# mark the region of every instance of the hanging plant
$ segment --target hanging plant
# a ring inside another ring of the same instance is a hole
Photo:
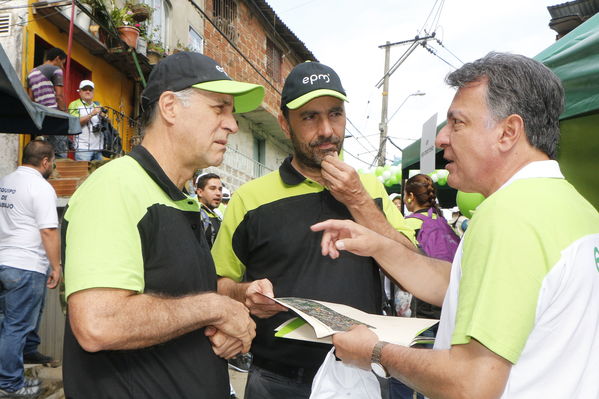
[[[126,6],[132,13],[131,18],[137,22],[141,22],[145,21],[150,18],[153,13],[154,9],[148,5],[143,3],[127,3]]]

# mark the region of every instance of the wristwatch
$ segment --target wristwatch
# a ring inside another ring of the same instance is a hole
[[[382,378],[389,378],[390,376],[385,367],[381,363],[382,350],[384,346],[390,343],[383,341],[378,341],[374,347],[371,357],[371,370],[378,376]]]

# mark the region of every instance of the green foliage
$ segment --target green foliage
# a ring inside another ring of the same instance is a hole
[[[129,1],[125,3],[123,7],[118,7],[115,0],[79,0],[80,2],[91,6],[94,18],[99,24],[116,34],[118,26],[130,26],[138,28],[142,36],[147,37],[146,33],[147,25],[144,21],[152,15],[154,9],[146,4]]]

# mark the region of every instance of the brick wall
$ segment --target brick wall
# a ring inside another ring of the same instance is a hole
[[[236,80],[246,81],[263,85],[266,91],[263,106],[276,117],[279,111],[280,93],[285,78],[293,66],[286,57],[283,57],[281,68],[281,76],[278,83],[273,81],[266,72],[266,53],[267,29],[261,23],[261,18],[254,16],[245,1],[237,0],[237,19],[234,24],[236,35],[235,45],[249,61],[246,61],[239,53],[215,28],[209,21],[204,22],[205,54],[217,60],[231,77]],[[205,11],[212,19],[213,0],[205,0]],[[269,79],[271,86],[250,64],[254,65],[265,78]]]

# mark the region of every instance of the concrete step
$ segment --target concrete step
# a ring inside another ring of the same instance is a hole
[[[77,188],[81,178],[59,178],[57,179],[49,179],[48,181],[52,186],[56,192],[57,197],[71,197]]]
[[[41,365],[25,365],[25,376],[42,379],[41,394],[36,398],[43,399],[65,399],[63,388],[62,375],[62,367],[48,367]]]
[[[56,168],[48,181],[54,188],[58,197],[70,197],[75,191],[81,180],[86,178],[89,174],[90,162],[84,161],[74,161],[70,159],[60,159],[56,161]]]
[[[68,159],[60,159],[56,161],[55,177],[83,177],[89,175],[89,168],[90,162],[84,161],[75,161]]]

